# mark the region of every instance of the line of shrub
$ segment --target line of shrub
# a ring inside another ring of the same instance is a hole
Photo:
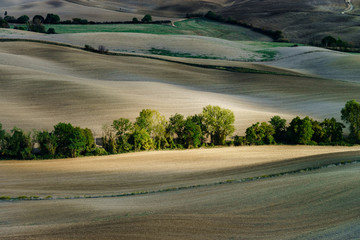
[[[230,24],[248,28],[254,31],[265,35],[271,37],[274,41],[279,42],[288,42],[288,41],[280,30],[275,30],[267,29],[256,27],[251,24],[248,24],[234,19],[230,17],[228,18],[222,16],[212,11],[210,11],[205,14],[202,13],[186,14],[187,19],[188,18],[196,18],[200,17],[219,22]]]

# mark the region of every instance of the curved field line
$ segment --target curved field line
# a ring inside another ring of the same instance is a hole
[[[132,196],[154,194],[168,192],[172,192],[191,189],[206,187],[210,187],[220,185],[241,183],[252,182],[252,181],[261,180],[290,175],[308,172],[331,167],[342,166],[352,164],[360,163],[360,159],[354,160],[343,161],[335,163],[327,164],[314,167],[309,167],[296,170],[289,171],[258,176],[239,179],[233,179],[211,183],[194,185],[169,188],[156,190],[146,191],[140,191],[128,193],[124,193],[109,195],[79,196],[75,196],[61,197],[55,198],[48,196],[49,197],[28,196],[30,197],[22,196],[15,198],[6,197],[4,196],[0,197],[0,201],[27,201],[50,200],[61,200],[78,199],[111,198],[115,198]]]

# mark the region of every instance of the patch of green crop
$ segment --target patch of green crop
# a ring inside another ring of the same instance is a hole
[[[220,59],[216,57],[214,57],[203,55],[194,55],[190,53],[185,53],[173,52],[169,50],[163,49],[151,48],[149,51],[149,53],[157,55],[169,56],[176,57],[192,58],[207,59]]]
[[[271,49],[267,50],[261,50],[255,51],[256,53],[261,54],[261,61],[270,61],[274,60],[275,56],[277,55],[277,51],[273,50],[269,50]]]

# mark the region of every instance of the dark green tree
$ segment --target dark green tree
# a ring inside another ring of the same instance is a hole
[[[166,130],[170,140],[170,143],[174,143],[182,145],[183,144],[184,144],[183,132],[184,132],[185,119],[183,115],[176,113],[176,114],[170,117],[169,119],[169,123]]]
[[[38,21],[41,23],[44,23],[45,19],[43,16],[39,15],[35,15],[32,20],[33,23],[34,21],[34,23]]]
[[[54,157],[56,154],[57,143],[57,139],[54,133],[46,131],[37,131],[39,132],[35,132],[35,140],[40,146],[40,154],[43,155],[51,157]]]
[[[152,16],[148,14],[146,14],[142,19],[141,21],[144,22],[151,22],[152,20]]]
[[[54,28],[49,28],[46,33],[49,34],[56,34],[56,32]]]
[[[92,131],[88,128],[80,128],[82,134],[85,138],[85,149],[83,150],[83,154],[88,154],[94,151],[96,147],[95,140]]]
[[[35,17],[35,21],[31,22],[28,23],[28,30],[34,32],[42,33],[46,33],[45,27],[42,23],[40,19],[36,18]]]
[[[56,24],[60,23],[60,18],[59,16],[55,14],[50,13],[48,14],[47,15],[44,21],[45,24]]]
[[[324,138],[325,132],[320,122],[316,121],[317,120],[310,119],[311,121],[313,133],[311,140],[317,143],[322,143],[324,142]]]
[[[258,121],[257,123],[246,129],[246,141],[250,144],[260,145],[269,144],[276,144],[276,143],[273,136],[275,134],[275,130],[273,126],[272,125],[265,122],[260,123]]]
[[[0,160],[3,157],[5,153],[4,152],[4,151],[6,147],[6,132],[3,128],[2,130],[2,125],[0,122]]]
[[[326,36],[328,37],[324,37],[321,42],[322,46],[327,47],[335,47],[337,45],[337,41],[334,37],[330,36]]]
[[[5,156],[9,158],[16,159],[31,159],[33,158],[32,151],[32,143],[30,133],[26,133],[22,130],[18,128],[14,127],[11,131],[11,134],[6,134],[5,137],[5,141],[6,143],[3,151]]]
[[[302,119],[299,118],[301,117],[295,117],[291,122],[287,132],[288,132],[288,139],[290,143],[297,144],[311,144],[311,140],[314,132],[312,128],[312,124],[310,118],[306,117]]]
[[[17,19],[13,16],[5,16],[4,19],[6,22],[11,23],[17,23]]]
[[[68,124],[64,123],[60,123],[55,126],[54,127],[54,133],[57,139],[58,146],[56,150],[56,153],[61,156],[65,156],[76,157],[80,155],[80,153],[86,150],[87,144],[87,140],[86,136],[84,136],[82,129],[78,127],[73,127],[69,122]]]
[[[132,20],[133,23],[139,23],[139,21],[135,16]]]
[[[346,103],[344,108],[341,111],[341,118],[342,120],[350,125],[350,140],[351,140],[357,143],[360,143],[360,105],[357,101],[353,100],[351,100]]]
[[[0,28],[9,28],[10,27],[7,21],[3,19],[0,17]]]
[[[343,128],[345,128],[345,125],[339,122],[337,122],[335,118],[330,118],[332,119],[325,119],[321,124],[322,127],[324,132],[323,141],[326,143],[335,143],[343,141]]]
[[[17,23],[21,23],[24,24],[28,22],[29,21],[29,17],[26,15],[24,15],[18,18],[17,19]]]
[[[184,123],[184,128],[182,133],[182,137],[184,140],[186,149],[187,148],[197,148],[201,146],[202,142],[202,132],[200,126],[196,124],[196,123],[192,121],[192,117],[188,117]]]
[[[275,131],[274,138],[277,143],[284,143],[286,140],[286,120],[281,118],[280,116],[275,116],[271,118],[269,122],[273,127]]]
[[[206,125],[207,132],[211,138],[211,142],[215,145],[223,145],[227,136],[231,134],[235,131],[234,125],[235,118],[234,113],[230,110],[221,108],[218,106],[213,106],[209,105],[204,107],[202,112],[203,120],[204,125]]]

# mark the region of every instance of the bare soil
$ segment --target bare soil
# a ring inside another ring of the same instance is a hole
[[[334,239],[354,238],[358,232],[359,192],[359,168],[357,164],[350,164],[331,168],[244,183],[235,183],[144,195],[108,198],[0,202],[1,239],[76,239],[80,238],[95,239],[214,239],[234,238],[261,239],[264,235],[269,239],[310,239],[330,236]],[[345,160],[357,160],[360,148],[336,147],[264,146],[181,151],[137,153],[105,157],[25,162],[21,161],[10,161],[0,162],[1,194],[45,194],[52,193],[56,196],[75,196],[76,192],[80,195],[84,193],[96,195],[141,189],[155,189],[190,184],[210,183],[220,179],[232,179],[329,164]]]

